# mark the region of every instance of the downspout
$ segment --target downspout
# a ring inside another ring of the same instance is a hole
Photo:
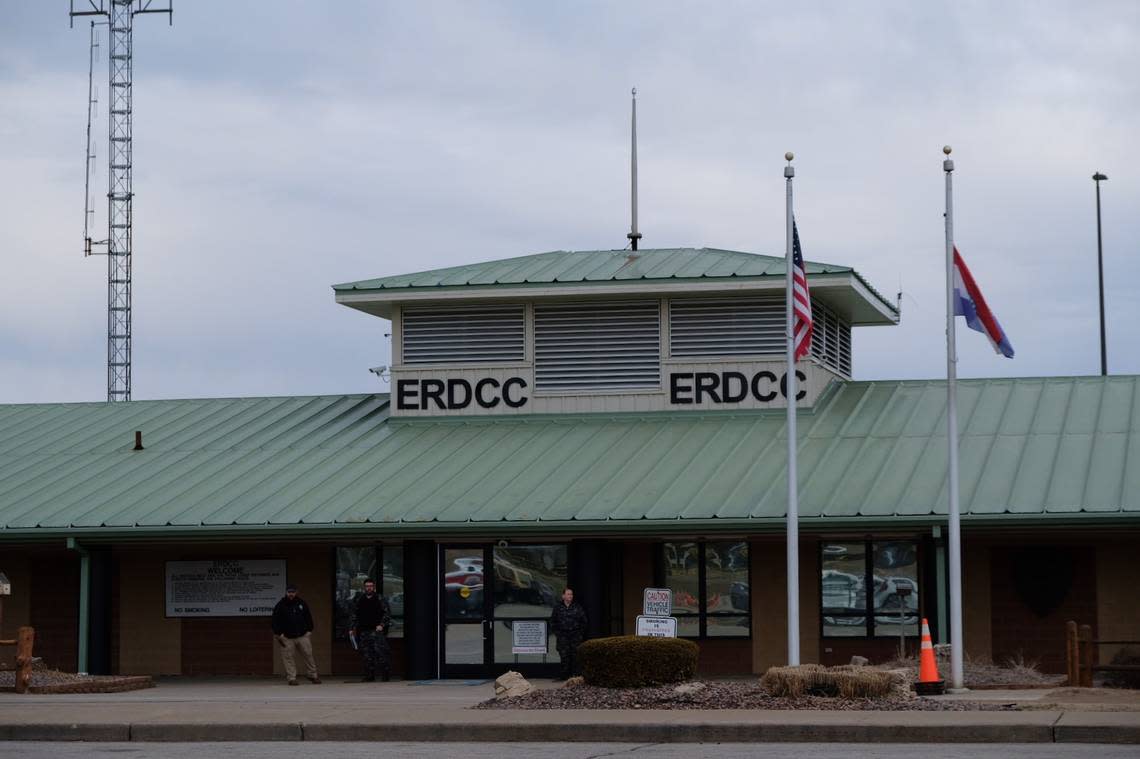
[[[86,675],[88,668],[89,622],[90,587],[90,554],[86,549],[79,545],[75,538],[69,537],[67,541],[67,549],[76,551],[80,557],[80,577],[79,600],[77,672],[81,675]]]

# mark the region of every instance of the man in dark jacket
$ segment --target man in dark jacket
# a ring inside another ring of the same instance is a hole
[[[556,637],[556,646],[560,657],[561,671],[560,679],[567,679],[575,674],[577,669],[576,654],[577,649],[584,639],[588,623],[587,615],[583,607],[574,601],[574,591],[566,587],[560,601],[556,603],[550,618],[550,626]]]
[[[364,592],[356,597],[350,632],[358,641],[359,648],[363,658],[363,682],[374,682],[378,670],[384,682],[390,680],[391,655],[387,638],[390,626],[390,610],[388,602],[377,592],[375,582],[369,578],[364,584]]]
[[[299,650],[306,666],[307,678],[316,685],[321,683],[312,652],[311,633],[314,627],[309,606],[297,594],[297,586],[291,583],[286,587],[286,595],[274,607],[272,618],[272,630],[281,649],[282,660],[288,684],[292,686],[298,685],[294,654]]]

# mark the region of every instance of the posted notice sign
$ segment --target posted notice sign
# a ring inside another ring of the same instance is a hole
[[[651,588],[645,588],[643,592],[643,615],[652,616],[669,616],[672,612],[672,591],[669,589]]]
[[[677,637],[677,618],[668,616],[656,616],[638,615],[635,635],[645,637],[668,637],[673,638]]]
[[[546,621],[517,621],[512,622],[513,639],[512,644],[512,654],[544,654],[548,652],[547,644],[548,640]]]
[[[232,560],[170,561],[165,564],[165,595],[166,617],[204,617],[271,616],[274,606],[285,595],[286,579],[286,560]]]

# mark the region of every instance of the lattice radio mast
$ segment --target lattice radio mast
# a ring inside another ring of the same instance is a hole
[[[85,198],[84,255],[96,253],[95,247],[103,247],[108,258],[107,401],[129,401],[131,397],[131,342],[132,322],[131,299],[132,213],[133,188],[132,183],[132,41],[134,16],[147,13],[165,13],[172,25],[173,0],[167,0],[164,7],[152,9],[153,0],[110,0],[105,7],[104,0],[89,0],[76,11],[75,0],[70,1],[69,19],[73,26],[76,16],[105,16],[109,31],[108,50],[109,87],[108,154],[108,232],[106,240],[95,242],[88,234],[88,225],[92,212]],[[88,140],[85,184],[89,187],[94,158],[90,137],[90,122],[95,99],[89,73],[88,120]],[[91,66],[98,43],[92,21]]]

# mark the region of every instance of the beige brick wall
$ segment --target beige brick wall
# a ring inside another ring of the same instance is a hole
[[[752,672],[761,673],[773,666],[787,663],[787,592],[786,543],[781,540],[751,540],[750,547],[751,571],[752,636]],[[799,579],[800,583],[800,657],[802,663],[816,663],[820,662],[819,613],[818,540],[813,538],[800,543]]]
[[[119,674],[181,675],[181,619],[165,617],[164,554],[153,552],[131,552],[119,556]]]
[[[227,546],[217,548],[194,546],[166,549],[144,548],[119,551],[119,669],[122,674],[182,674],[182,618],[165,618],[164,564],[168,560],[201,560],[219,558],[284,558],[287,563],[288,580],[298,584],[301,596],[309,603],[314,620],[313,648],[318,668],[323,674],[331,671],[332,581],[330,551],[325,546],[312,547],[287,545],[283,548]],[[278,648],[273,641],[269,617],[255,618],[264,625],[264,637],[255,644],[271,652],[274,672],[283,673]],[[241,645],[241,641],[225,641],[228,646]]]
[[[1097,636],[1105,640],[1140,640],[1140,593],[1137,589],[1137,582],[1140,578],[1140,538],[1129,543],[1107,543],[1099,545],[1096,550]],[[1100,646],[1100,663],[1109,663],[1122,646]]]
[[[982,660],[991,660],[992,654],[991,597],[990,546],[974,541],[965,541],[963,545],[962,570],[963,596],[963,632],[967,657]]]
[[[30,624],[30,591],[31,583],[29,558],[6,548],[0,556],[0,572],[6,574],[11,584],[12,595],[3,597],[3,617],[0,629],[0,639],[15,639],[18,628]],[[7,667],[14,667],[15,647],[0,647],[0,665]]]
[[[627,633],[632,635],[636,630],[636,617],[642,613],[644,588],[653,586],[653,568],[652,547],[651,543],[627,543],[623,550],[623,619]]]

